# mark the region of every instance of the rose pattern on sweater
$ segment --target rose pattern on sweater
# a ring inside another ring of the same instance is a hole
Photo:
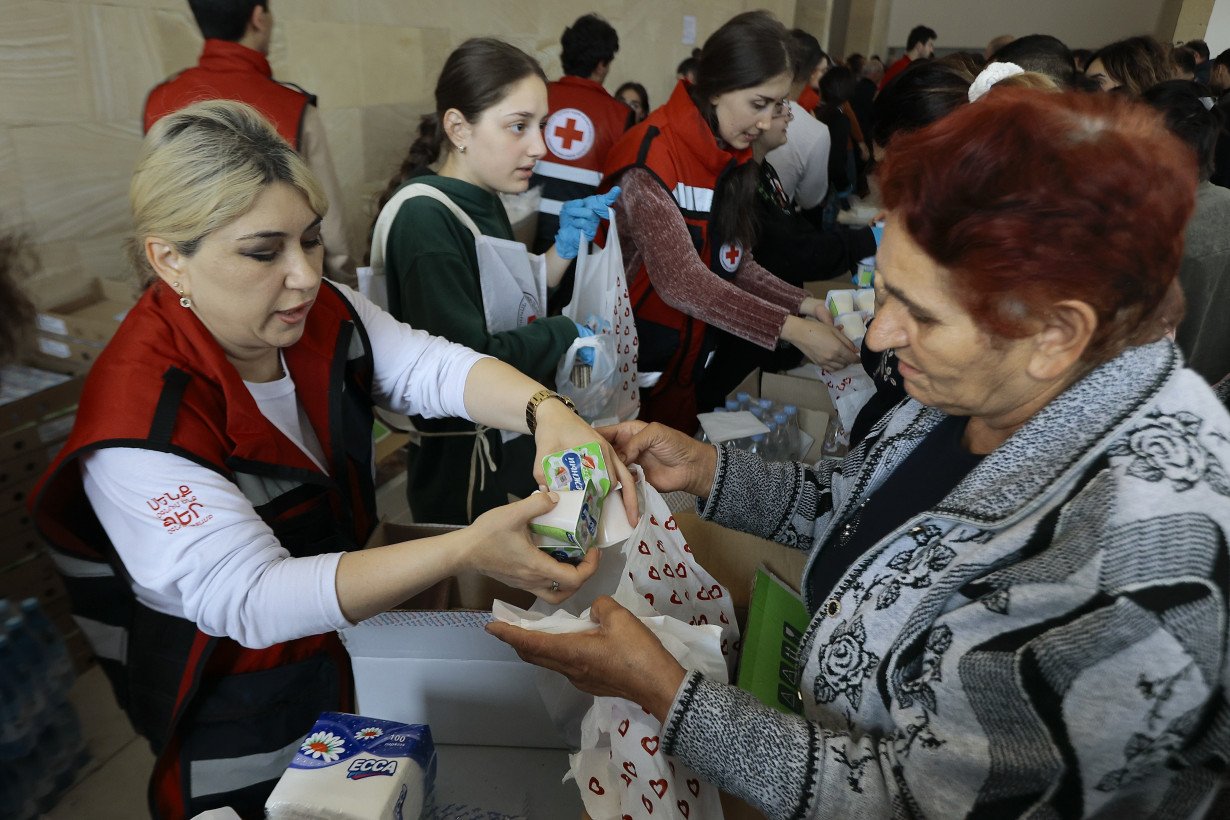
[[[1230,496],[1230,477],[1221,463],[1200,440],[1203,419],[1190,412],[1181,411],[1172,415],[1157,411],[1147,414],[1145,423],[1129,432],[1126,437],[1112,444],[1108,451],[1109,456],[1128,457],[1132,459],[1126,471],[1129,475],[1151,482],[1169,481],[1179,493],[1186,491],[1205,480],[1220,495]]]
[[[942,532],[933,525],[927,525],[910,534],[917,546],[913,549],[902,551],[889,560],[887,566],[896,573],[880,577],[873,582],[864,595],[864,600],[870,599],[874,589],[882,585],[882,590],[876,600],[875,609],[882,610],[892,606],[899,598],[904,588],[925,589],[931,585],[933,574],[941,571],[949,565],[956,556],[956,552],[942,541]]]
[[[863,681],[872,675],[880,660],[878,655],[866,649],[866,634],[861,615],[848,622],[842,621],[834,631],[820,654],[820,673],[815,682],[813,693],[817,702],[830,703],[843,694],[854,708],[858,709],[862,699]]]

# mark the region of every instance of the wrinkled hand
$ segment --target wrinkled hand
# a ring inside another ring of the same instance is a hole
[[[599,625],[596,630],[582,633],[550,634],[526,630],[500,622],[489,623],[485,628],[488,632],[511,646],[524,661],[564,674],[577,689],[597,696],[618,697],[634,701],[663,722],[686,675],[686,671],[637,617],[608,596],[601,596],[592,606],[589,617]]]
[[[658,423],[648,423],[641,421],[631,421],[599,429],[599,433],[612,444],[625,462],[639,464],[645,472],[646,480],[661,492],[684,490],[703,498],[709,495],[716,468],[717,452],[713,445],[701,443],[677,430]]]
[[[595,360],[595,350],[591,347],[583,347],[578,350],[576,354],[576,360],[584,364],[592,367]],[[578,331],[578,337],[581,338],[591,337],[595,335],[594,331],[584,324],[574,322]]]
[[[549,511],[558,501],[558,494],[537,492],[527,498],[483,513],[466,530],[472,539],[466,563],[468,567],[505,584],[532,592],[554,605],[567,599],[597,570],[599,550],[590,550],[580,564],[575,566],[557,561],[531,543],[528,525],[530,520]],[[558,590],[552,590],[552,581],[558,582]]]
[[[598,229],[601,220],[607,218],[609,209],[617,199],[620,193],[620,187],[615,187],[606,193],[564,202],[559,213],[559,227],[555,239],[555,250],[562,259],[576,259],[581,241],[591,242]]]
[[[606,439],[587,423],[558,400],[548,400],[538,406],[535,440],[536,452],[533,474],[539,484],[546,487],[546,477],[542,467],[542,460],[550,454],[595,441],[599,442],[613,488],[617,484],[622,485],[621,493],[629,523],[635,527],[639,519],[639,510],[635,487],[635,479]]]

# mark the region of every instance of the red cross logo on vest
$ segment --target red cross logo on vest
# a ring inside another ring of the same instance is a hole
[[[556,157],[566,160],[575,160],[585,156],[593,146],[595,141],[595,128],[589,117],[583,112],[574,108],[564,108],[552,113],[546,124],[545,139],[549,151]]]
[[[733,243],[726,243],[722,245],[719,251],[719,261],[724,270],[730,273],[734,273],[738,268],[742,258],[743,250],[741,243],[737,242]]]

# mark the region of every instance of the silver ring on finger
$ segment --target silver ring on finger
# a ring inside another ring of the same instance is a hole
[[[551,580],[550,591],[553,592],[557,592],[561,589],[558,580]]]

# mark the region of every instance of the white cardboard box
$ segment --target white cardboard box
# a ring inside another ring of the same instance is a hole
[[[567,748],[546,711],[536,684],[536,668],[521,661],[512,649],[484,631],[494,597],[528,608],[534,597],[479,576],[467,576],[440,584],[399,609],[372,618],[340,633],[352,661],[358,713],[377,718],[430,725],[436,743],[469,746]],[[441,533],[454,528],[437,525],[400,526],[384,523],[372,543],[394,543]]]

